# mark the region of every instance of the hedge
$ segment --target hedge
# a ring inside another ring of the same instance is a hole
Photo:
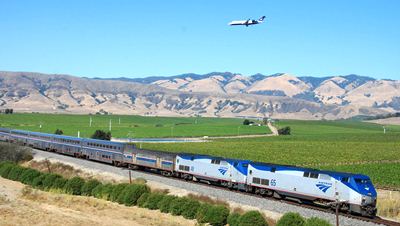
[[[183,209],[182,216],[187,219],[194,219],[196,218],[196,214],[200,206],[200,202],[196,200],[190,199],[184,204]]]
[[[39,189],[43,189],[43,180],[44,180],[46,175],[44,174],[40,174],[40,175],[33,179],[32,184],[32,186]]]
[[[67,181],[64,187],[65,191],[69,194],[76,195],[81,195],[81,190],[85,182],[82,178],[76,176],[72,178]]]
[[[109,200],[109,197],[113,189],[113,185],[108,183],[109,184],[102,185],[104,184],[99,185],[93,189],[92,194],[93,192],[94,197],[103,199],[108,200]]]
[[[241,216],[239,213],[235,212],[231,213],[227,218],[227,222],[229,225],[230,226],[239,226],[239,219]]]
[[[222,226],[226,225],[227,221],[227,218],[229,214],[229,210],[226,206],[220,205],[212,205],[206,212],[205,218],[204,220],[214,226]]]
[[[2,165],[0,172],[0,176],[4,178],[8,178],[8,175],[11,170],[14,166],[12,163],[6,163]]]
[[[148,186],[144,184],[128,184],[123,191],[122,196],[123,203],[128,206],[131,206],[136,205],[137,201],[140,197],[142,194],[151,192]]]
[[[268,226],[268,225],[261,213],[257,211],[249,211],[239,217],[238,222],[238,226]]]
[[[47,175],[46,173],[43,182],[42,180],[43,188],[47,190],[54,187],[53,186],[53,185],[57,179],[62,178],[62,176],[57,174],[49,173]]]
[[[190,199],[183,197],[179,197],[173,200],[172,201],[170,206],[170,210],[169,212],[173,215],[181,215],[184,210],[184,204]]]
[[[332,226],[329,222],[323,219],[315,217],[311,217],[313,218],[309,218],[306,222],[304,226]]]
[[[22,173],[23,173],[24,168],[23,168],[18,165],[14,165],[11,169],[8,175],[7,174],[7,179],[14,180],[12,181],[17,181]]]
[[[120,183],[122,184],[113,185],[113,188],[111,193],[110,194],[109,200],[113,202],[117,202],[121,204],[124,202],[122,202],[122,198],[121,196],[123,191],[126,187],[129,184],[125,183]]]
[[[145,203],[146,203],[148,198],[150,194],[151,193],[143,193],[139,198],[137,201],[137,206],[140,207],[144,208]]]
[[[52,188],[55,189],[64,189],[66,182],[67,184],[68,179],[62,178],[64,177],[59,177],[58,179],[57,177],[52,185]]]
[[[144,205],[144,207],[150,209],[155,210],[153,209],[158,209],[158,203],[162,200],[165,195],[165,194],[157,192],[153,193],[150,193],[150,194],[147,199]]]
[[[289,212],[285,214],[278,220],[276,226],[303,226],[305,225],[305,221],[303,217],[298,213]]]
[[[92,179],[86,182],[85,183],[82,188],[82,195],[89,196],[94,196],[92,192],[93,192],[93,189],[97,187],[97,186],[101,184],[101,182],[99,182],[99,181],[95,179]]]
[[[171,205],[174,199],[177,199],[178,197],[170,195],[165,195],[162,200],[158,203],[158,208],[161,212],[165,213],[169,213],[170,209],[171,209]]]
[[[33,181],[36,177],[39,177],[42,173],[38,171],[33,169],[27,168],[21,175],[19,179],[22,183],[32,185]]]

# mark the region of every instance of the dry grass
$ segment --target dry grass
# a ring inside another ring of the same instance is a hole
[[[400,192],[398,191],[397,191],[378,190],[378,201],[377,203],[378,215],[382,217],[396,219],[394,220],[400,221]]]
[[[203,202],[215,205],[221,205],[225,206],[229,208],[229,206],[228,202],[224,201],[225,200],[215,199],[205,195],[201,195],[197,194],[189,193],[187,196],[190,198]]]
[[[0,182],[4,188],[2,188],[0,198],[0,225],[62,225],[66,226],[73,225],[89,225],[108,226],[129,225],[133,226],[144,225],[154,225],[177,226],[196,225],[195,220],[187,220],[182,217],[174,216],[162,213],[157,210],[151,210],[135,207],[128,207],[114,203],[90,197],[76,196],[45,192],[28,187],[24,187],[21,183],[0,178]],[[18,199],[7,200],[3,197],[12,196],[11,191],[18,193]]]

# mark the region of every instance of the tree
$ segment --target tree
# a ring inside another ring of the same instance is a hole
[[[291,128],[289,126],[279,129],[278,130],[278,134],[281,135],[290,135],[291,133]]]
[[[90,137],[94,139],[107,140],[111,140],[111,132],[105,132],[102,130],[96,130],[94,134]]]
[[[56,129],[55,133],[53,134],[62,135],[63,133],[63,131],[59,129]]]
[[[247,119],[246,118],[243,122],[243,125],[249,125],[250,123],[251,122]]]

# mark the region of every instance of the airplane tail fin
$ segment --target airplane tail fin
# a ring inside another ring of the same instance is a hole
[[[257,21],[262,22],[265,18],[265,16],[263,16]]]

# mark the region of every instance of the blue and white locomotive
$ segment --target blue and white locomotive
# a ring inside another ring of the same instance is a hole
[[[50,134],[3,128],[0,128],[0,141],[5,141],[44,150],[107,163],[134,169],[149,169],[160,173],[165,176],[172,176],[219,185],[234,189],[282,199],[289,199],[304,203],[310,203],[332,207],[338,203],[341,210],[368,216],[376,216],[376,209],[377,193],[369,177],[365,175],[320,170],[291,166],[254,162],[247,160],[232,159],[203,155],[179,153],[178,154],[151,150],[139,149],[134,145],[108,141]]]

